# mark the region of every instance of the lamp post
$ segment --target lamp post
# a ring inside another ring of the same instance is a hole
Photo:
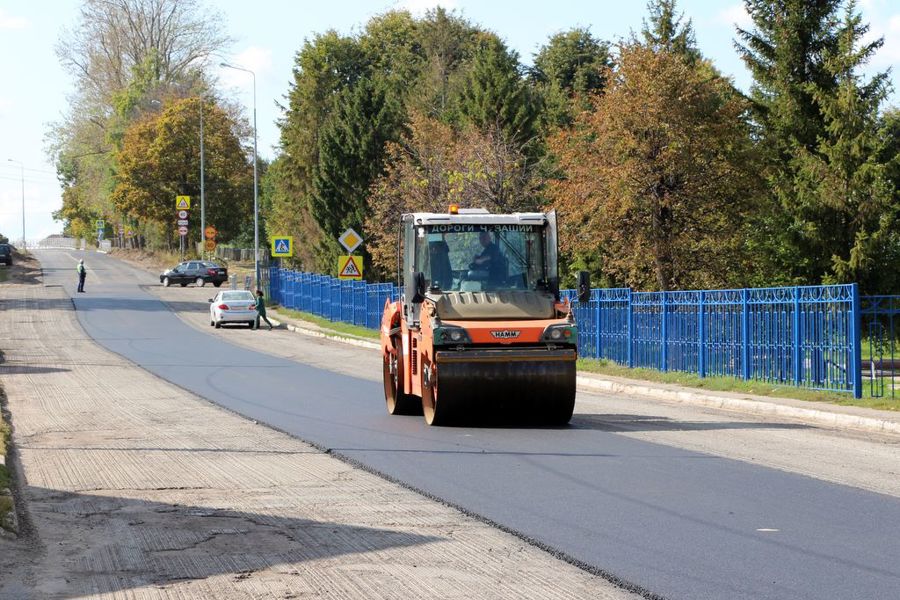
[[[22,208],[22,247],[24,250],[27,246],[25,232],[25,198],[24,175],[24,164],[20,161],[8,158],[8,162],[10,162],[19,164],[21,172],[21,186]]]
[[[200,220],[201,256],[205,255],[205,188],[204,165],[204,132],[203,109],[204,97],[200,94],[200,201],[201,215]]]
[[[222,62],[220,66],[226,68],[242,71],[250,73],[253,78],[253,125],[254,135],[253,158],[254,198],[254,246],[255,268],[255,289],[259,289],[260,283],[259,250],[258,186],[257,165],[257,132],[256,109],[256,81],[255,74],[252,70]]]

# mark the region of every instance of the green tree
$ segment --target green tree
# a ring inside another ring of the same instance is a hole
[[[323,234],[312,214],[313,176],[319,161],[319,141],[323,128],[336,107],[342,91],[354,85],[367,71],[367,58],[356,40],[333,31],[329,31],[306,41],[295,57],[292,81],[288,93],[284,116],[279,122],[282,153],[277,160],[271,173],[271,204],[268,216],[271,227],[279,233],[293,236],[304,250],[298,257],[304,268],[322,270],[332,267],[320,253]]]
[[[458,97],[459,111],[465,122],[471,123],[485,131],[493,127],[500,128],[509,139],[521,145],[532,143],[537,133],[536,127],[540,106],[536,95],[523,77],[517,54],[507,49],[496,36],[488,36],[482,43],[467,74],[464,86]]]
[[[465,65],[470,62],[478,48],[478,42],[486,34],[473,24],[441,6],[427,12],[419,24],[420,44],[424,62],[417,85],[413,86],[416,92],[410,100],[411,109],[421,111],[432,117],[450,120],[453,109],[452,100],[464,86]]]
[[[363,228],[366,212],[366,201],[370,185],[383,170],[386,142],[398,140],[405,120],[403,108],[398,99],[392,96],[389,86],[380,80],[361,79],[351,88],[344,89],[340,94],[333,112],[323,127],[318,142],[319,157],[313,172],[313,189],[310,200],[311,212],[325,235],[324,243],[330,251],[326,254],[336,255],[338,249],[336,238],[346,227]]]
[[[683,22],[683,14],[677,14],[676,0],[649,0],[647,8],[650,14],[649,21],[644,20],[641,35],[644,44],[656,51],[665,51],[684,57],[691,62],[697,61],[701,56],[696,44],[695,36],[691,19]]]
[[[752,107],[757,137],[766,156],[765,174],[770,192],[767,201],[753,218],[754,224],[749,242],[756,254],[761,269],[770,283],[817,283],[822,276],[821,261],[814,248],[806,243],[804,232],[810,226],[797,202],[797,165],[795,158],[801,151],[817,153],[819,140],[826,132],[825,118],[815,98],[817,94],[832,94],[836,87],[836,80],[825,64],[825,57],[836,50],[836,15],[841,0],[744,0],[745,7],[754,24],[753,30],[737,29],[738,37],[735,46],[753,76],[754,82],[751,91]]]
[[[532,77],[536,80],[544,100],[544,107],[541,120],[552,128],[571,124],[575,110],[588,108],[588,95],[602,91],[606,83],[604,77],[612,63],[608,45],[592,36],[589,30],[584,27],[554,34],[535,56]]]
[[[836,48],[824,56],[824,67],[837,84],[835,91],[813,89],[813,97],[824,119],[825,129],[814,151],[801,147],[795,163],[797,169],[795,213],[805,225],[800,231],[805,247],[809,247],[813,270],[827,281],[858,282],[868,291],[888,291],[899,281],[890,261],[897,255],[898,206],[888,164],[883,161],[886,141],[880,130],[880,108],[887,95],[887,73],[879,73],[866,83],[859,75],[860,67],[866,63],[882,44],[881,40],[862,43],[868,31],[852,1],[847,4],[844,17],[836,32]]]

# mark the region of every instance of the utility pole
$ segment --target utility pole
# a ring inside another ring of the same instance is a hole
[[[254,195],[254,245],[255,267],[255,287],[259,290],[260,282],[259,245],[259,218],[258,195],[257,154],[257,128],[256,105],[256,81],[255,72],[252,70],[222,62],[220,66],[246,72],[252,75],[253,83],[253,122],[254,136],[253,159]]]
[[[204,98],[202,94],[200,97],[200,213],[200,224],[201,256],[205,256],[205,188],[204,165],[204,131],[203,108]]]
[[[21,170],[21,190],[22,212],[22,247],[24,250],[27,246],[25,232],[25,202],[24,169],[24,163],[20,161],[9,158],[8,162],[18,163]]]

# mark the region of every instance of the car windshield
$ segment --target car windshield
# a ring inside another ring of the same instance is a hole
[[[453,291],[484,291],[524,289],[536,289],[542,286],[545,276],[542,226],[517,224],[497,225],[444,224],[418,227],[416,233],[416,270],[424,272],[427,286],[432,290]]]
[[[222,301],[254,301],[253,293],[246,291],[231,291],[229,292],[223,292],[222,297]]]
[[[204,267],[211,268],[222,268],[217,263],[211,262],[203,262],[201,263]]]

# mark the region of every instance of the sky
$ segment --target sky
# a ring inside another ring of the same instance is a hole
[[[439,4],[500,35],[526,65],[552,34],[577,26],[586,27],[598,38],[614,43],[640,28],[647,11],[644,0],[556,0],[552,2],[536,0],[374,0],[311,0],[202,0],[223,15],[228,34],[236,41],[225,53],[229,62],[255,71],[259,154],[269,160],[277,155],[279,107],[289,89],[294,56],[305,40],[331,28],[348,35],[360,31],[371,17],[391,9],[407,9],[418,15]],[[75,24],[81,0],[0,0],[0,232],[14,240],[22,238],[23,204],[22,180],[24,175],[24,215],[26,240],[36,240],[61,231],[62,223],[53,221],[51,213],[61,207],[60,188],[46,151],[48,130],[64,117],[74,80],[59,64],[54,50],[63,32]],[[733,47],[735,24],[751,25],[740,0],[680,0],[679,9],[692,20],[699,49],[743,90],[748,90],[752,80]],[[900,88],[900,0],[861,0],[858,7],[871,27],[870,37],[884,36],[886,43],[869,66],[868,73],[890,69],[893,87]],[[252,80],[249,74],[223,69],[218,74],[221,91],[247,107],[247,117],[252,116]],[[893,92],[888,104],[900,106],[900,94]]]

